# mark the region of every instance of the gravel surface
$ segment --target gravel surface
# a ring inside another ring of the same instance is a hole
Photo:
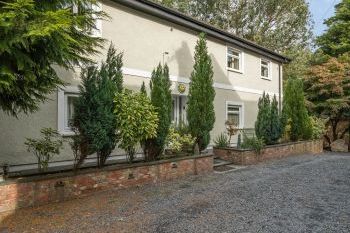
[[[216,232],[220,233],[229,232],[272,232],[350,232],[350,153],[341,154],[329,153],[315,156],[309,155],[297,156],[248,167],[244,169],[218,174],[213,174],[205,176],[195,176],[180,180],[156,185],[138,187],[125,190],[103,192],[89,197],[41,207],[21,210],[3,220],[0,224],[0,232],[133,232],[185,233],[196,232]]]

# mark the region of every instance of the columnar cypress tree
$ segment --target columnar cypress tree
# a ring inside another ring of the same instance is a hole
[[[115,147],[117,139],[116,136],[116,126],[117,124],[114,112],[114,103],[113,101],[116,94],[122,90],[122,53],[117,54],[112,44],[108,51],[106,62],[103,62],[100,69],[95,66],[83,69],[81,77],[82,81],[82,85],[80,87],[80,96],[76,102],[74,118],[74,126],[79,133],[80,151],[78,162],[76,166],[79,166],[88,154],[96,153],[98,166],[102,167],[110,154]]]
[[[300,139],[309,139],[312,133],[311,130],[310,121],[307,110],[305,104],[304,94],[303,89],[303,84],[302,80],[295,78],[291,78],[287,80],[287,81],[284,93],[283,105],[282,118],[282,123],[284,128],[289,121],[291,127],[290,134],[290,138],[292,141],[296,141]]]
[[[270,121],[270,140],[271,144],[276,144],[282,135],[281,118],[279,114],[278,106],[278,102],[275,94],[274,96],[271,104]]]
[[[189,129],[193,137],[196,137],[196,142],[201,150],[206,148],[210,141],[210,132],[213,128],[215,120],[215,115],[213,102],[215,97],[215,91],[213,87],[213,71],[212,62],[207,49],[205,34],[201,32],[195,48],[195,58],[194,69],[191,75],[191,81],[189,89],[188,102],[188,112],[187,114]]]
[[[262,97],[260,99],[259,97],[258,107],[259,111],[258,112],[257,120],[255,124],[255,128],[256,136],[259,138],[264,140],[266,144],[270,144],[271,124],[270,118],[271,114],[271,110],[270,101],[269,95],[264,92]]]
[[[167,137],[171,123],[172,102],[171,93],[171,83],[169,77],[169,70],[167,65],[162,66],[160,63],[154,71],[153,69],[150,85],[151,92],[150,93],[152,105],[156,108],[156,110],[159,120],[157,131],[157,135],[155,138],[149,139],[145,142],[145,155],[147,160],[153,160],[159,157],[162,153],[164,149],[166,137]]]

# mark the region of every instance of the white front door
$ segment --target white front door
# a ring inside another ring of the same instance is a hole
[[[176,125],[180,125],[180,123],[187,123],[187,98],[186,96],[174,95],[172,97],[172,123]]]

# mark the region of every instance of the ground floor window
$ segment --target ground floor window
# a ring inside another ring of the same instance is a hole
[[[58,130],[61,134],[65,135],[69,135],[73,134],[72,126],[73,122],[74,110],[74,105],[78,97],[78,88],[76,87],[67,87],[61,91],[61,88],[58,92]]]
[[[231,122],[239,128],[243,128],[243,104],[226,101],[226,120]]]
[[[179,125],[182,123],[187,123],[187,96],[177,95],[173,95],[172,98],[172,123],[175,125]]]

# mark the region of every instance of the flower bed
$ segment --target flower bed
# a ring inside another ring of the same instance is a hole
[[[272,159],[276,159],[290,156],[295,155],[306,154],[304,153],[314,154],[323,153],[323,144],[322,140],[312,140],[310,141],[303,141],[295,142],[273,145],[265,146],[258,155],[254,150],[250,149],[226,148],[213,148],[214,156],[220,157],[221,159],[233,162],[234,164],[241,165],[249,165],[268,160]]]
[[[177,178],[190,175],[210,173],[213,169],[213,155],[199,155],[158,161],[146,163],[140,163],[108,166],[102,169],[89,169],[79,170],[77,174],[70,172],[60,173],[45,175],[39,175],[6,180],[0,183],[0,212],[10,211],[18,208],[35,206],[55,202],[59,202],[103,190],[122,188],[158,182]]]

